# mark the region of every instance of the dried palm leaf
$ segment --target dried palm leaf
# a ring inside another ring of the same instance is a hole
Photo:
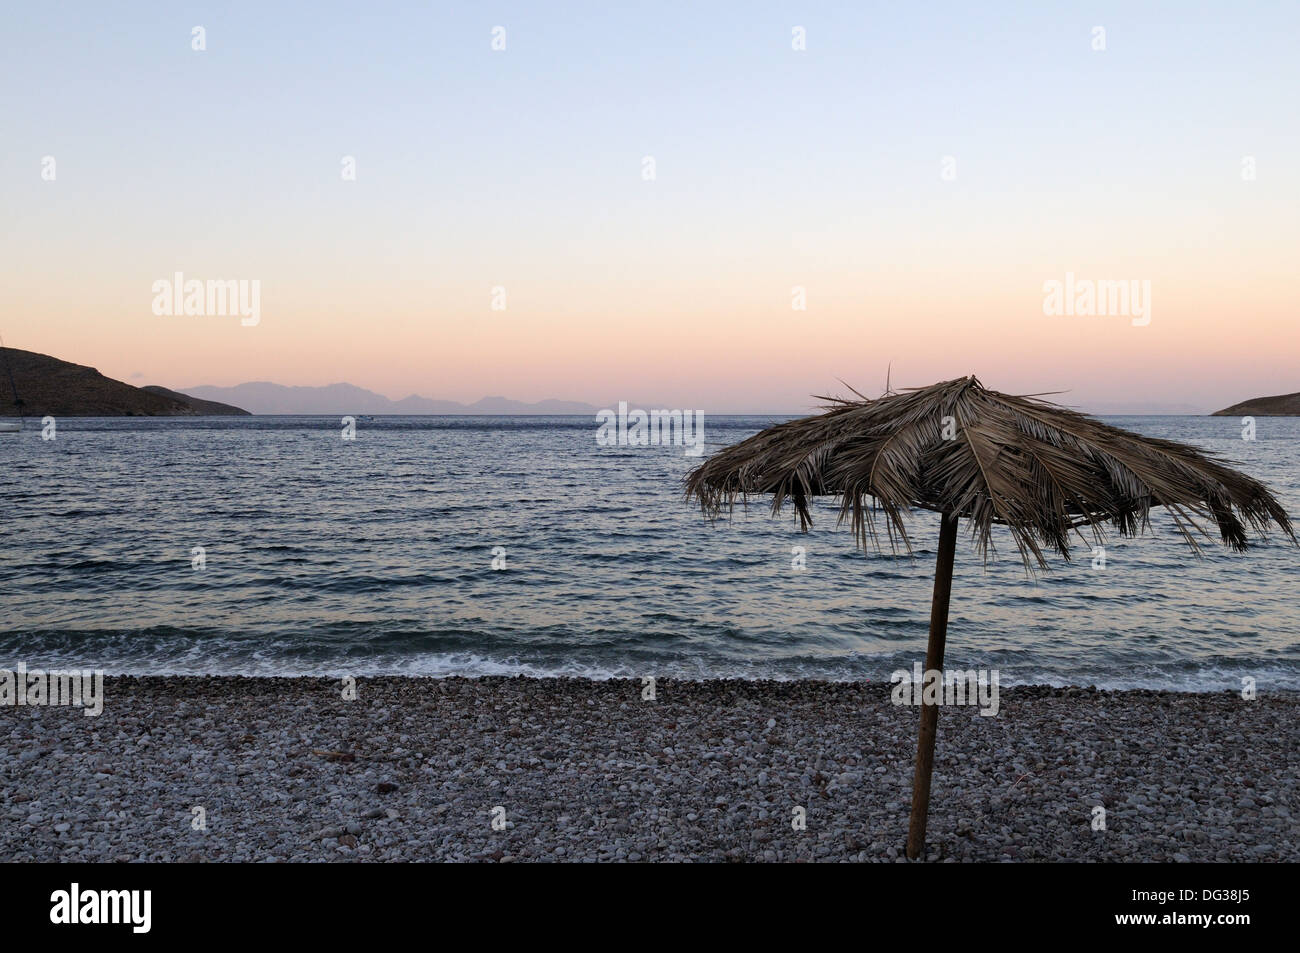
[[[1186,542],[1197,552],[1207,524],[1215,524],[1224,544],[1241,552],[1250,544],[1248,530],[1263,538],[1273,526],[1295,543],[1296,537],[1284,508],[1262,483],[1231,468],[1210,453],[1176,442],[1137,435],[1035,397],[1006,395],[986,389],[972,376],[864,400],[833,399],[827,413],[776,425],[715,454],[686,476],[686,491],[711,519],[756,495],[771,495],[773,515],[792,503],[803,530],[812,525],[811,500],[818,495],[839,497],[841,522],[849,522],[859,545],[879,545],[877,517],[883,515],[890,548],[912,550],[904,516],[917,507],[968,519],[979,552],[986,558],[993,549],[993,526],[1006,526],[1027,568],[1046,567],[1045,549],[1069,559],[1072,535],[1087,543],[1102,543],[1107,521],[1124,537],[1147,530],[1152,507],[1165,506]]]

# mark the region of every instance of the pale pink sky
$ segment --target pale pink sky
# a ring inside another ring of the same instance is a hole
[[[1182,5],[1104,8],[1108,48],[1096,50],[1092,22],[1033,5],[1001,18],[957,4],[939,22],[914,11],[825,10],[807,22],[807,49],[791,49],[789,11],[681,9],[644,18],[595,8],[579,19],[508,7],[510,47],[494,53],[486,24],[470,11],[405,10],[342,20],[251,6],[211,12],[206,51],[191,50],[189,28],[143,12],[38,6],[14,14],[0,66],[6,149],[0,152],[0,332],[8,344],[91,365],[118,379],[176,387],[264,380],[309,386],[345,381],[394,397],[572,399],[607,407],[621,399],[715,412],[800,411],[844,381],[878,393],[891,362],[896,387],[971,374],[1006,392],[1070,391],[1063,400],[1090,408],[1187,406],[1208,411],[1251,396],[1300,391],[1300,191],[1294,6],[1253,10],[1250,30]],[[261,281],[261,323],[243,328],[237,316],[155,316],[152,284],[180,270],[189,278]],[[1081,279],[1150,281],[1151,323],[1136,328],[1126,316],[1045,315],[1043,284],[1069,272]],[[806,288],[807,311],[791,310],[792,287]],[[490,310],[493,287],[506,288],[506,311]],[[356,181],[341,176],[342,156],[356,157]],[[44,157],[57,160],[57,177],[42,178]]]
[[[1158,256],[1115,247],[1113,239],[1079,236],[1049,257],[1036,249],[1034,238],[971,228],[969,233],[928,240],[827,234],[800,238],[812,253],[753,247],[733,256],[708,247],[663,249],[589,248],[580,261],[551,246],[490,274],[466,259],[462,274],[423,274],[419,257],[395,247],[388,258],[349,260],[346,250],[279,253],[250,269],[243,253],[210,253],[214,268],[186,276],[261,276],[261,321],[243,328],[237,316],[155,316],[150,309],[155,278],[128,249],[81,248],[85,267],[26,267],[0,291],[6,314],[40,317],[6,324],[6,343],[93,365],[117,379],[177,387],[267,379],[286,384],[354,383],[398,399],[410,393],[469,402],[491,393],[530,401],[553,396],[605,405],[622,398],[723,412],[802,410],[811,405],[810,394],[841,390],[840,378],[870,394],[879,389],[892,362],[895,385],[921,384],[973,372],[993,388],[1016,392],[1069,390],[1068,402],[1088,406],[1188,404],[1208,411],[1250,396],[1300,390],[1300,353],[1293,262],[1280,255],[1281,237],[1241,225],[1242,240],[1186,240]],[[1077,277],[1150,280],[1150,324],[1136,327],[1127,316],[1044,315],[1043,281],[1065,278],[1067,260]],[[492,286],[506,287],[506,311],[490,310]],[[792,310],[791,288],[806,288],[807,311]]]

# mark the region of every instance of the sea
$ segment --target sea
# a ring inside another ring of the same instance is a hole
[[[831,500],[819,504],[812,530],[802,534],[790,509],[773,518],[766,499],[713,524],[682,493],[683,476],[702,459],[680,446],[601,446],[594,417],[385,417],[357,420],[352,440],[340,417],[61,418],[52,434],[30,419],[20,434],[0,434],[0,668],[101,669],[111,674],[378,675],[887,680],[924,659],[938,517],[920,510],[911,521],[912,553],[861,551]],[[1240,555],[1209,539],[1198,557],[1160,510],[1146,537],[1108,539],[1102,554],[1086,546],[1030,575],[1007,538],[986,564],[964,534],[959,537],[948,637],[947,667],[997,670],[1001,683],[1168,689],[1186,692],[1300,690],[1300,549],[1277,536]],[[1271,487],[1292,514],[1300,515],[1300,418],[1259,418],[1251,441],[1236,417],[1105,417],[1113,425],[1214,450]],[[705,419],[705,456],[783,418],[720,415]]]

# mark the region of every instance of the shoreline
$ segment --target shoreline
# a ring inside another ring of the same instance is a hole
[[[0,678],[5,672],[62,673],[100,674],[105,682],[154,680],[203,682],[217,680],[265,682],[319,682],[338,683],[347,676],[360,682],[409,681],[415,683],[448,681],[489,682],[520,680],[543,683],[571,681],[598,684],[621,682],[640,684],[642,676],[621,668],[617,670],[491,670],[462,672],[426,671],[407,672],[299,671],[286,674],[251,672],[124,671],[81,664],[53,664],[44,659],[33,662],[0,663]],[[998,691],[1061,693],[1168,695],[1173,696],[1240,696],[1239,676],[1227,675],[1213,683],[1215,687],[1180,687],[1084,683],[1054,684],[1049,682],[1008,680],[1000,674]],[[685,674],[665,668],[657,681],[685,685],[751,685],[771,687],[794,685],[845,686],[892,686],[885,677],[765,674],[757,675],[723,673]],[[1256,689],[1260,696],[1300,698],[1300,687],[1274,687],[1274,674],[1259,663],[1254,670],[1263,672]],[[917,655],[913,652],[911,666],[898,669],[914,674]],[[944,671],[967,671],[961,664],[955,664]],[[8,705],[0,689],[0,712]]]
[[[0,707],[0,859],[26,861],[688,860],[900,861],[906,833],[919,708],[892,704],[888,682],[657,680],[654,700],[643,700],[640,679],[386,676],[357,678],[355,700],[343,699],[340,679],[284,676],[106,676],[101,716],[66,707]],[[1001,689],[998,715],[984,718],[975,706],[941,708],[929,825],[929,861],[1300,861],[1299,783],[1284,759],[1300,740],[1300,692],[1265,692],[1252,702],[1231,691],[1207,693],[1023,686]],[[806,830],[791,826],[795,807],[805,811]],[[1106,830],[1093,830],[1098,807],[1105,809]]]

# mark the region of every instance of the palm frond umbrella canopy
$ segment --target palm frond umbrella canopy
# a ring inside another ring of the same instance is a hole
[[[1102,542],[1107,521],[1123,536],[1136,536],[1148,528],[1151,508],[1166,507],[1183,538],[1197,553],[1207,523],[1214,523],[1224,544],[1241,552],[1273,526],[1296,543],[1288,514],[1263,484],[1184,444],[1134,434],[1032,396],[1013,396],[987,390],[973,376],[862,400],[834,399],[827,413],[776,425],[714,454],[686,477],[686,491],[712,520],[755,495],[771,495],[773,516],[792,503],[803,530],[811,525],[810,501],[817,496],[838,496],[841,522],[850,522],[858,546],[879,545],[882,527],[892,551],[912,549],[904,516],[917,507],[941,513],[926,671],[942,670],[958,521],[967,520],[978,552],[986,559],[994,547],[994,526],[1004,526],[1029,571],[1047,567],[1046,550],[1069,559],[1072,537],[1089,544]],[[907,853],[916,858],[924,845],[938,708],[923,702]]]

